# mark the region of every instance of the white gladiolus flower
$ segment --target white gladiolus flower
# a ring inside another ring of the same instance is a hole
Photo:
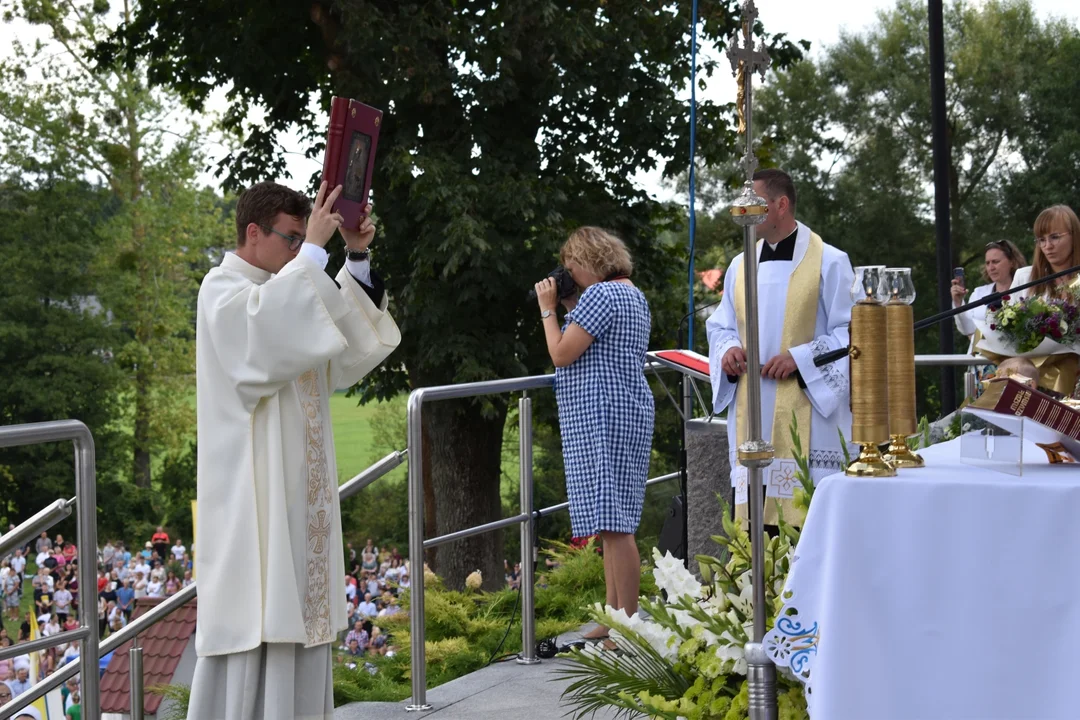
[[[702,593],[702,586],[692,574],[683,566],[682,561],[671,555],[670,550],[662,557],[658,549],[653,548],[653,558],[656,566],[653,572],[658,587],[667,593],[670,602],[682,597],[699,598]]]
[[[619,632],[619,628],[624,628],[638,634],[659,654],[667,660],[672,662],[677,659],[680,642],[676,633],[656,623],[642,619],[640,615],[636,613],[632,616],[628,616],[625,610],[612,608],[608,606],[603,609],[609,621],[613,638],[617,641],[622,637]]]

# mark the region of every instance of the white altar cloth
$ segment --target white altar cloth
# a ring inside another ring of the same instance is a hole
[[[1033,444],[1023,450],[1026,463],[1023,478],[965,466],[960,459],[960,441],[955,440],[920,451],[928,463],[925,469],[901,471],[897,477],[865,479],[834,475],[819,481],[787,582],[786,612],[766,637],[766,648],[775,661],[799,671],[807,681],[813,720],[1075,720],[1080,717],[1080,695],[1075,684],[1080,652],[1080,466],[1050,464]]]

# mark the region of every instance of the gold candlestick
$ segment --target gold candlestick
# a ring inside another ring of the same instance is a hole
[[[914,351],[913,308],[897,298],[885,305],[888,370],[889,429],[891,442],[883,458],[895,468],[920,468],[925,466],[924,459],[909,448],[906,438],[917,433]]]
[[[885,308],[876,297],[881,267],[861,267],[855,269],[856,280],[854,290],[863,296],[852,309],[850,326],[851,348],[850,368],[851,384],[852,441],[860,445],[860,455],[845,471],[846,475],[860,477],[887,477],[896,475],[896,469],[881,456],[878,445],[887,442],[889,435],[888,360],[883,330],[886,320]]]

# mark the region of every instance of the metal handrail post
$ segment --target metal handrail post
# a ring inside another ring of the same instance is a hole
[[[23,545],[42,532],[46,531],[71,514],[71,508],[77,501],[73,498],[69,500],[58,499],[6,534],[0,537],[0,557],[4,557]]]
[[[535,570],[534,551],[535,521],[533,517],[533,443],[532,400],[524,392],[519,401],[519,464],[521,513],[527,517],[520,525],[520,559],[521,567],[519,582],[522,628],[522,651],[517,660],[517,664],[528,665],[539,663],[540,659],[536,657],[534,593]]]
[[[422,408],[426,389],[417,389],[410,394],[407,409],[409,551],[411,580],[410,591],[410,625],[411,681],[412,692],[411,703],[406,706],[406,711],[424,711],[432,709],[426,702],[425,616],[424,609],[425,578],[424,567],[424,516]]]
[[[339,500],[345,500],[371,484],[403,463],[408,453],[407,449],[403,451],[395,451],[388,454],[366,469],[338,487]]]
[[[81,669],[81,706],[88,710],[82,715],[89,720],[99,720],[101,712],[100,701],[99,650],[99,628],[96,611],[96,593],[90,589],[97,587],[97,518],[95,449],[93,439],[89,429],[82,425],[83,432],[74,438],[76,479],[78,554],[79,559],[78,578],[81,591],[79,606],[80,626],[89,631],[80,650],[79,661]]]
[[[144,720],[144,696],[143,687],[144,683],[143,672],[143,649],[135,642],[129,652],[129,673],[130,715],[131,720]]]

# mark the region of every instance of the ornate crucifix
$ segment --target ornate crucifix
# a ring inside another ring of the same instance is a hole
[[[745,154],[741,161],[747,177],[742,193],[735,201],[730,210],[734,222],[743,228],[744,250],[743,257],[746,337],[742,338],[747,359],[747,372],[739,380],[747,383],[747,416],[737,421],[746,423],[746,441],[737,448],[738,462],[747,468],[749,518],[752,547],[751,559],[754,619],[753,641],[747,644],[745,654],[748,666],[750,720],[774,720],[778,717],[775,667],[761,645],[765,634],[764,527],[763,471],[774,459],[774,447],[762,439],[760,366],[758,327],[756,226],[766,220],[767,202],[753,192],[753,174],[758,162],[753,150],[752,99],[752,78],[756,71],[763,78],[771,62],[763,43],[756,51],[752,40],[757,11],[753,0],[746,0],[743,5],[742,44],[738,33],[734,36],[728,50],[733,72],[739,83],[739,130],[745,134]]]

